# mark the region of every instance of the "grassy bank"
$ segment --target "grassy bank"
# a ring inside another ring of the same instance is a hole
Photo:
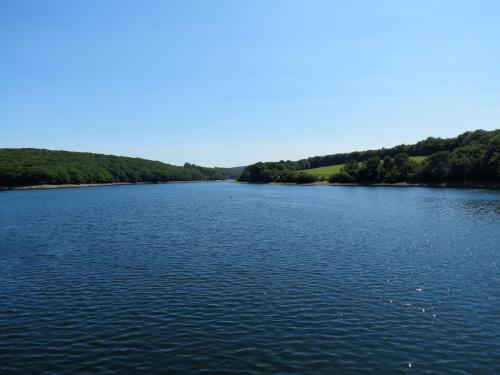
[[[328,180],[331,176],[339,173],[343,169],[344,164],[339,164],[335,165],[327,166],[303,170],[301,171],[316,177],[321,180]],[[419,163],[423,163],[426,158],[425,156],[414,156],[409,158]]]

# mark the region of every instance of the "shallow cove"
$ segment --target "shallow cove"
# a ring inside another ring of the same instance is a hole
[[[213,183],[130,185],[85,189],[6,191],[0,195],[0,373],[54,372],[167,373],[215,372],[220,373],[298,373],[399,372],[410,369],[419,372],[447,373],[460,372],[500,373],[500,191],[486,190],[379,187],[295,186]]]

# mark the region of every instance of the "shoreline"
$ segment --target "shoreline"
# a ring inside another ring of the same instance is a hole
[[[350,183],[331,183],[327,181],[317,181],[313,183],[286,183],[272,182],[268,185],[301,186],[332,186],[371,187],[421,187],[444,188],[458,188],[481,189],[500,189],[500,184],[490,183],[442,183],[438,184],[420,183],[408,183],[404,182],[391,184],[387,183],[366,184]],[[127,185],[162,184],[195,183],[225,181],[236,181],[234,180],[196,180],[194,181],[178,181],[156,182],[128,182],[106,183],[67,184],[50,184],[19,186],[0,186],[0,191],[17,190],[59,189],[84,188]],[[249,182],[236,182],[239,183],[247,183]],[[250,183],[258,185],[260,183]]]
[[[360,183],[331,183],[327,181],[318,181],[311,183],[303,183],[305,184],[297,183],[269,183],[275,185],[285,185],[308,186],[340,186],[363,187],[421,187],[444,188],[457,188],[480,189],[500,189],[500,184],[492,183],[481,182],[473,183],[442,183],[437,184],[427,183],[408,183],[404,182],[389,184],[391,183],[358,184]]]
[[[16,186],[0,186],[0,191],[17,190],[49,189],[56,189],[79,188],[83,188],[102,187],[109,186],[132,185],[157,184],[189,183],[214,182],[221,180],[197,180],[193,181],[177,181],[155,182],[128,182],[106,183],[96,183],[74,184],[46,184],[38,185]]]
[[[0,186],[0,190],[20,190],[43,189],[54,189],[75,188],[98,187],[105,186],[126,185],[141,184],[145,184],[141,182],[142,183],[98,183],[76,184],[56,184],[58,185],[52,184],[33,185],[21,186]]]

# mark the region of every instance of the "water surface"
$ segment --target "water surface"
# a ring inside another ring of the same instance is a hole
[[[194,183],[49,190],[9,191],[0,193],[0,374],[151,373],[336,373],[391,372],[500,374],[500,191],[423,188],[274,186],[227,183]]]

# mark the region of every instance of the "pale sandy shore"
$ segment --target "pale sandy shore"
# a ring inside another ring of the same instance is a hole
[[[440,188],[438,187],[447,188],[478,188],[495,189],[499,189],[500,185],[495,183],[467,182],[469,183],[438,183],[434,184],[418,183],[407,183],[403,182],[390,184],[390,183],[364,184],[329,184],[327,181],[326,185],[339,186],[355,186],[394,187],[433,187]]]
[[[318,182],[304,184],[286,183],[275,183],[281,185],[289,185],[312,186],[353,186],[376,187],[433,187],[456,188],[473,188],[496,189],[500,189],[500,185],[493,183],[483,183],[479,182],[475,183],[445,183],[435,184],[413,183],[406,183],[404,182],[391,184],[387,183],[368,184],[346,183],[331,183],[327,181],[316,181]]]
[[[68,184],[52,185],[48,184],[38,185],[27,186],[9,187],[0,186],[0,190],[17,190],[38,189],[51,189],[68,188],[72,188],[95,187],[107,186],[122,185],[130,185],[135,183],[102,183],[100,184]]]
[[[105,183],[83,184],[65,184],[53,185],[49,184],[26,186],[20,186],[12,187],[0,186],[0,190],[17,190],[40,189],[51,189],[74,188],[78,188],[101,187],[106,186],[129,185],[154,184],[161,184],[182,183],[186,183],[209,182],[207,181],[170,181],[168,182],[162,182],[158,183],[150,182],[124,183]]]
[[[330,183],[327,181],[316,181],[318,182],[304,184],[286,183],[270,183],[274,185],[316,186],[343,186],[394,187],[437,187],[460,188],[472,188],[495,189],[500,189],[500,185],[492,183],[466,183],[462,184],[456,183],[426,184],[402,183],[386,184],[388,183],[370,184],[342,183]],[[89,184],[68,184],[52,185],[46,184],[42,185],[22,186],[12,187],[0,186],[0,190],[17,190],[40,189],[51,189],[74,188],[81,188],[124,185],[157,184],[188,183],[213,182],[215,181],[208,181],[203,180],[199,181],[173,181],[156,183],[150,182],[124,183],[111,183]],[[234,180],[226,180],[229,181],[234,182]]]

